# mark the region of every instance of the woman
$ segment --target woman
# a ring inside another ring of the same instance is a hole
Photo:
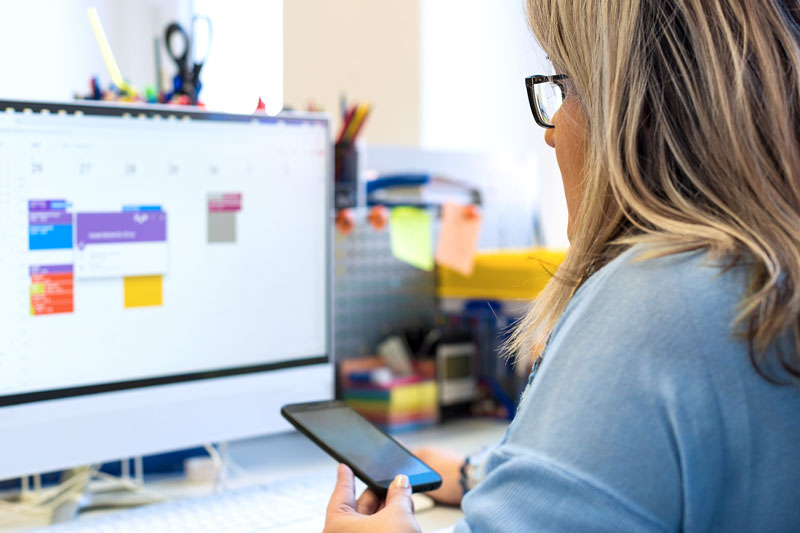
[[[568,203],[570,247],[565,263],[536,302],[511,347],[544,357],[504,438],[486,461],[486,478],[462,500],[465,517],[455,531],[797,531],[800,524],[800,264],[800,5],[796,0],[528,0],[530,20],[535,35],[562,77],[529,79],[534,115],[547,128],[545,139],[556,151]],[[379,512],[377,499],[368,492],[355,504],[350,471],[343,467],[327,514],[326,531],[416,531],[405,481],[399,477]],[[454,461],[428,454],[450,479],[450,499],[461,496],[452,483]],[[563,103],[553,117],[550,97],[561,103],[560,92],[547,93],[553,83],[564,90]]]

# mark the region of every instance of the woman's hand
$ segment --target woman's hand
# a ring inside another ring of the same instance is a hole
[[[442,484],[440,488],[434,491],[425,493],[437,502],[449,505],[460,505],[463,493],[459,480],[460,476],[460,469],[466,457],[445,450],[429,447],[422,447],[412,452],[421,460],[441,475],[442,479]]]
[[[389,487],[385,501],[381,501],[369,490],[362,494],[357,504],[355,498],[355,487],[353,473],[346,465],[340,464],[338,468],[337,483],[327,509],[324,533],[405,533],[410,532],[419,533],[420,529],[413,515],[413,506],[411,498],[411,488],[407,476],[398,475]]]

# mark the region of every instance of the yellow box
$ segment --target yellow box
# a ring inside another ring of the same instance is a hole
[[[159,275],[143,276],[124,277],[124,308],[159,306],[163,305],[163,276]]]
[[[476,255],[474,271],[468,278],[448,268],[439,268],[437,293],[440,298],[454,298],[488,300],[500,300],[533,299],[544,287],[566,257],[566,250],[537,248],[533,249],[495,252],[480,252]]]

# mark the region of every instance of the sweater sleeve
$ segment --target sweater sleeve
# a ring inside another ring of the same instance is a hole
[[[502,464],[480,486],[470,493],[465,501],[466,518],[456,525],[456,533],[500,531],[581,531],[606,532],[635,531],[668,531],[667,526],[607,488],[596,484],[554,464],[551,460],[530,454],[518,454],[502,458]],[[531,480],[535,480],[535,487],[531,486]],[[497,450],[501,456],[506,452]]]

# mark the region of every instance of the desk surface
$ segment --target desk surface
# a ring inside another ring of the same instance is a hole
[[[261,481],[267,481],[305,474],[335,469],[335,461],[305,437],[296,432],[291,432],[272,436],[246,440],[232,443],[230,449],[231,456],[235,462]],[[425,445],[442,447],[466,454],[496,442],[500,439],[508,424],[504,421],[481,419],[472,419],[451,422],[436,427],[397,436],[398,440],[411,449]],[[462,515],[460,509],[438,506],[417,514],[417,518],[423,531],[431,531],[453,525]]]
[[[234,442],[230,444],[230,454],[233,461],[247,472],[247,477],[233,479],[230,483],[232,487],[256,483],[266,483],[294,477],[324,473],[334,479],[336,464],[334,460],[300,433],[294,431],[285,433]],[[505,420],[469,419],[451,422],[424,430],[401,434],[395,437],[410,449],[420,446],[436,446],[467,454],[498,441],[509,424]],[[432,531],[451,526],[463,516],[460,509],[435,505],[432,509],[417,513],[417,519],[423,531]],[[177,497],[208,493],[210,486],[206,483],[191,483],[173,478],[168,478],[148,483],[150,487],[166,495]]]
[[[336,465],[335,461],[305,437],[296,431],[234,442],[230,444],[229,451],[232,461],[246,472],[246,476],[237,476],[228,480],[228,485],[233,488],[257,483],[267,483],[295,477],[323,475],[330,478],[332,492]],[[507,421],[480,419],[470,419],[451,422],[428,429],[402,434],[395,437],[410,449],[425,445],[445,448],[461,453],[467,454],[498,441],[507,427]],[[211,482],[192,482],[172,476],[159,479],[149,478],[146,487],[166,497],[177,498],[210,493]],[[460,509],[442,506],[436,506],[415,514],[423,531],[434,531],[451,526],[463,516]],[[86,513],[81,518],[89,518],[93,513]],[[357,480],[357,490],[364,487]]]

